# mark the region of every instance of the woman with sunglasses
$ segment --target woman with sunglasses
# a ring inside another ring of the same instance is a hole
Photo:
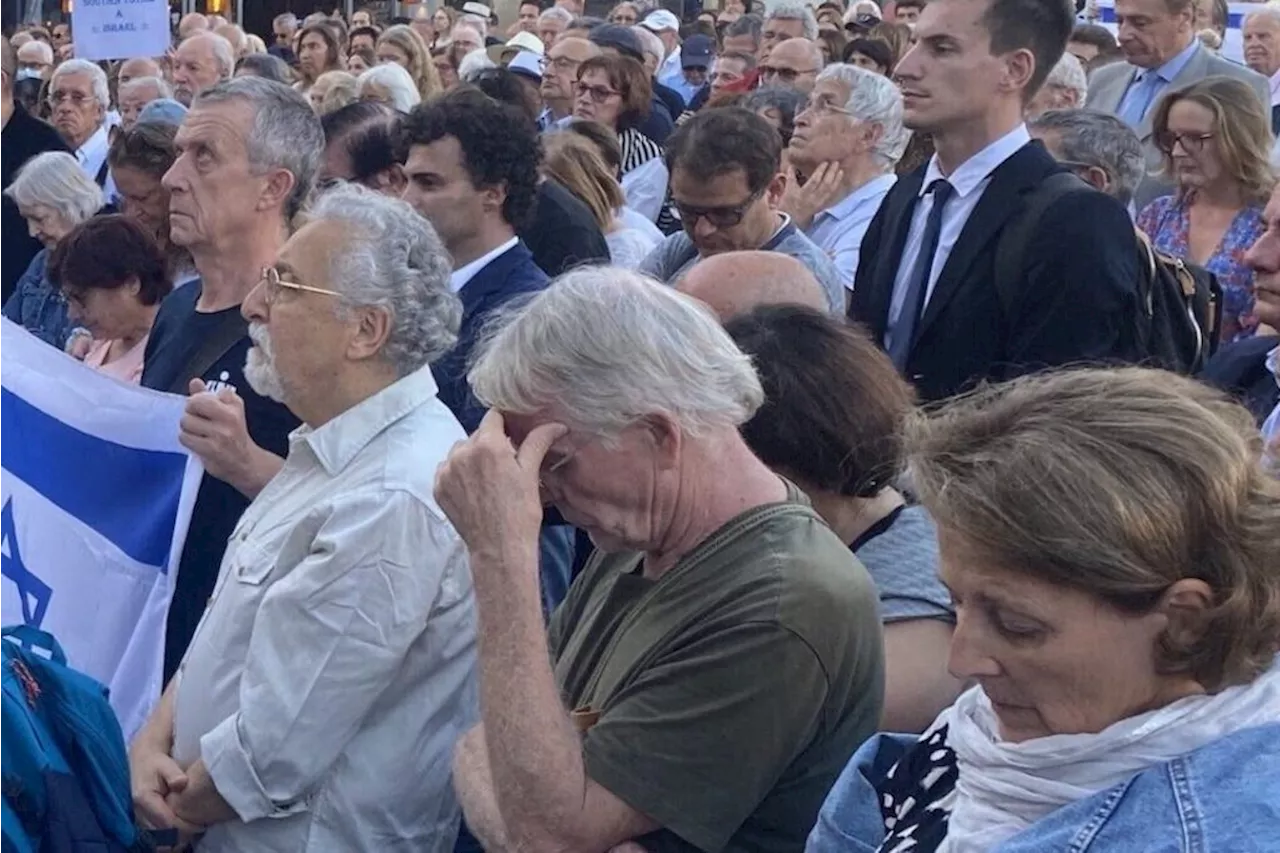
[[[1258,322],[1253,313],[1253,273],[1244,263],[1244,252],[1266,231],[1261,215],[1275,182],[1269,163],[1271,140],[1269,117],[1249,85],[1226,77],[1212,77],[1162,98],[1153,118],[1154,139],[1162,154],[1164,174],[1177,184],[1176,194],[1154,200],[1137,216],[1137,223],[1158,250],[1200,266],[1217,275],[1223,291],[1222,319],[1220,340],[1224,343],[1254,334]]]
[[[579,66],[572,117],[602,124],[616,133],[622,151],[621,182],[628,206],[635,209],[652,221],[657,221],[666,199],[669,176],[659,145],[641,133],[636,127],[648,116],[652,101],[652,81],[642,64],[628,57],[603,55],[588,59]]]

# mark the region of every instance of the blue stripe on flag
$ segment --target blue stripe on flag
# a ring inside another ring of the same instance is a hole
[[[0,467],[29,485],[57,507],[99,533],[134,560],[166,571],[187,461],[186,454],[130,448],[77,430],[30,404],[7,389],[0,389],[0,428],[5,438],[0,454]]]

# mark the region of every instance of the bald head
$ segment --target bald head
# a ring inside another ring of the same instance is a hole
[[[777,44],[770,52],[766,61],[762,67],[762,83],[767,86],[777,86],[794,89],[806,93],[811,92],[815,85],[817,74],[823,69],[823,56],[821,50],[815,42],[804,38],[792,38]]]
[[[762,305],[785,304],[800,304],[825,313],[829,308],[823,289],[809,269],[794,257],[770,251],[742,251],[716,255],[696,263],[677,285],[680,291],[705,303],[724,321]]]
[[[158,62],[153,59],[145,57],[126,59],[120,66],[118,77],[119,83],[122,85],[136,79],[147,78],[159,78],[164,76],[162,69]]]
[[[198,32],[182,42],[173,55],[171,74],[175,98],[186,106],[190,106],[196,95],[232,75],[235,61],[232,46],[222,37],[210,32]]]
[[[210,30],[209,20],[202,14],[193,12],[184,16],[179,24],[178,31],[179,38],[184,39],[198,32]]]

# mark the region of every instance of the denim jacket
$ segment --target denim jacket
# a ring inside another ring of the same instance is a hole
[[[49,249],[42,249],[33,259],[3,307],[3,313],[6,318],[21,325],[37,337],[60,350],[64,349],[73,326],[68,316],[66,302],[60,293],[53,288],[46,276],[46,267],[49,255]]]
[[[1280,849],[1280,724],[1271,724],[1234,733],[1177,759],[1153,766],[1125,782],[1057,810],[995,848],[992,853],[1108,853],[1112,851],[1141,851],[1145,853],[1244,853]],[[869,853],[876,850],[886,834],[874,780],[882,778],[907,748],[917,743],[915,737],[881,735],[866,742],[854,756],[830,792],[807,843],[806,853]]]

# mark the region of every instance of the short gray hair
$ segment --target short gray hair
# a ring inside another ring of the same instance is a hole
[[[567,10],[562,7],[554,6],[541,12],[538,19],[538,23],[553,21],[559,21],[567,28],[574,21],[574,16]]]
[[[462,82],[471,82],[474,77],[484,70],[496,67],[495,63],[490,58],[484,48],[480,48],[466,54],[459,63],[457,73]]]
[[[297,29],[299,25],[299,20],[295,14],[291,12],[287,12],[278,15],[273,18],[273,27],[281,25]]]
[[[321,123],[307,100],[291,87],[259,77],[247,76],[223,81],[199,94],[193,102],[193,108],[226,103],[247,102],[253,109],[253,118],[246,144],[250,165],[257,170],[285,169],[293,175],[296,184],[285,205],[284,214],[289,220],[300,211],[312,190],[325,145]]]
[[[215,32],[202,31],[189,36],[187,41],[207,39],[210,41],[210,49],[217,65],[221,79],[226,79],[232,76],[236,60],[234,47],[229,40]]]
[[[614,267],[585,267],[562,275],[543,291],[515,307],[501,310],[489,326],[467,378],[481,403],[508,413],[531,414],[553,404],[562,409],[572,426],[609,438],[644,417],[660,413],[669,416],[693,437],[719,427],[736,428],[751,418],[764,400],[762,386],[749,357],[736,346],[706,305],[638,273]]]
[[[391,98],[391,106],[399,112],[406,114],[421,102],[421,95],[413,79],[403,67],[393,62],[389,62],[368,69],[360,74],[357,80],[357,92],[359,97],[363,97],[369,85],[376,85],[385,89]]]
[[[1264,17],[1269,18],[1275,23],[1280,24],[1280,3],[1273,2],[1269,2],[1257,6],[1251,9],[1244,14],[1241,25],[1242,27],[1255,17]]]
[[[1064,53],[1051,70],[1043,85],[1047,87],[1056,87],[1077,92],[1077,104],[1084,105],[1087,95],[1088,82],[1084,68],[1078,58],[1069,53]]]
[[[101,188],[84,171],[75,157],[67,152],[45,152],[34,157],[22,166],[10,186],[4,193],[20,207],[29,208],[36,205],[50,208],[72,225],[76,225],[88,219],[101,209],[105,201]]]
[[[1145,175],[1145,162],[1141,143],[1134,131],[1120,119],[1110,114],[1092,110],[1051,110],[1029,121],[1030,130],[1055,134],[1059,140],[1058,149],[1062,159],[1098,167],[1107,172],[1112,184],[1111,195],[1124,204],[1131,202],[1135,191]]]
[[[451,259],[434,228],[407,203],[357,185],[345,183],[318,195],[308,214],[309,220],[341,224],[348,242],[332,256],[330,275],[335,289],[341,291],[343,308],[374,307],[386,310],[391,317],[390,332],[381,354],[394,368],[398,376],[404,376],[432,363],[455,346],[462,314],[462,304],[451,288]]]
[[[640,41],[642,52],[655,57],[660,66],[666,57],[666,49],[661,39],[654,33],[647,28],[640,25],[636,25],[630,28]]]
[[[102,68],[95,63],[82,59],[69,59],[57,66],[50,79],[49,87],[51,91],[60,77],[72,74],[84,74],[90,77],[92,93],[104,111],[110,109],[110,97],[108,79]]]
[[[881,125],[881,137],[872,154],[886,165],[894,165],[900,160],[911,137],[911,132],[903,126],[903,101],[898,87],[887,77],[850,64],[836,63],[826,67],[817,77],[818,81],[833,79],[848,85],[850,93],[844,106],[857,120]]]
[[[173,98],[173,92],[167,81],[159,77],[145,76],[132,79],[119,85],[119,93],[121,97],[127,93],[148,86],[153,87],[157,93],[156,99],[169,99]]]
[[[813,9],[808,5],[798,0],[780,0],[767,6],[764,18],[765,23],[771,20],[799,20],[803,23],[802,37],[811,40],[817,39],[819,32],[818,23]]]

